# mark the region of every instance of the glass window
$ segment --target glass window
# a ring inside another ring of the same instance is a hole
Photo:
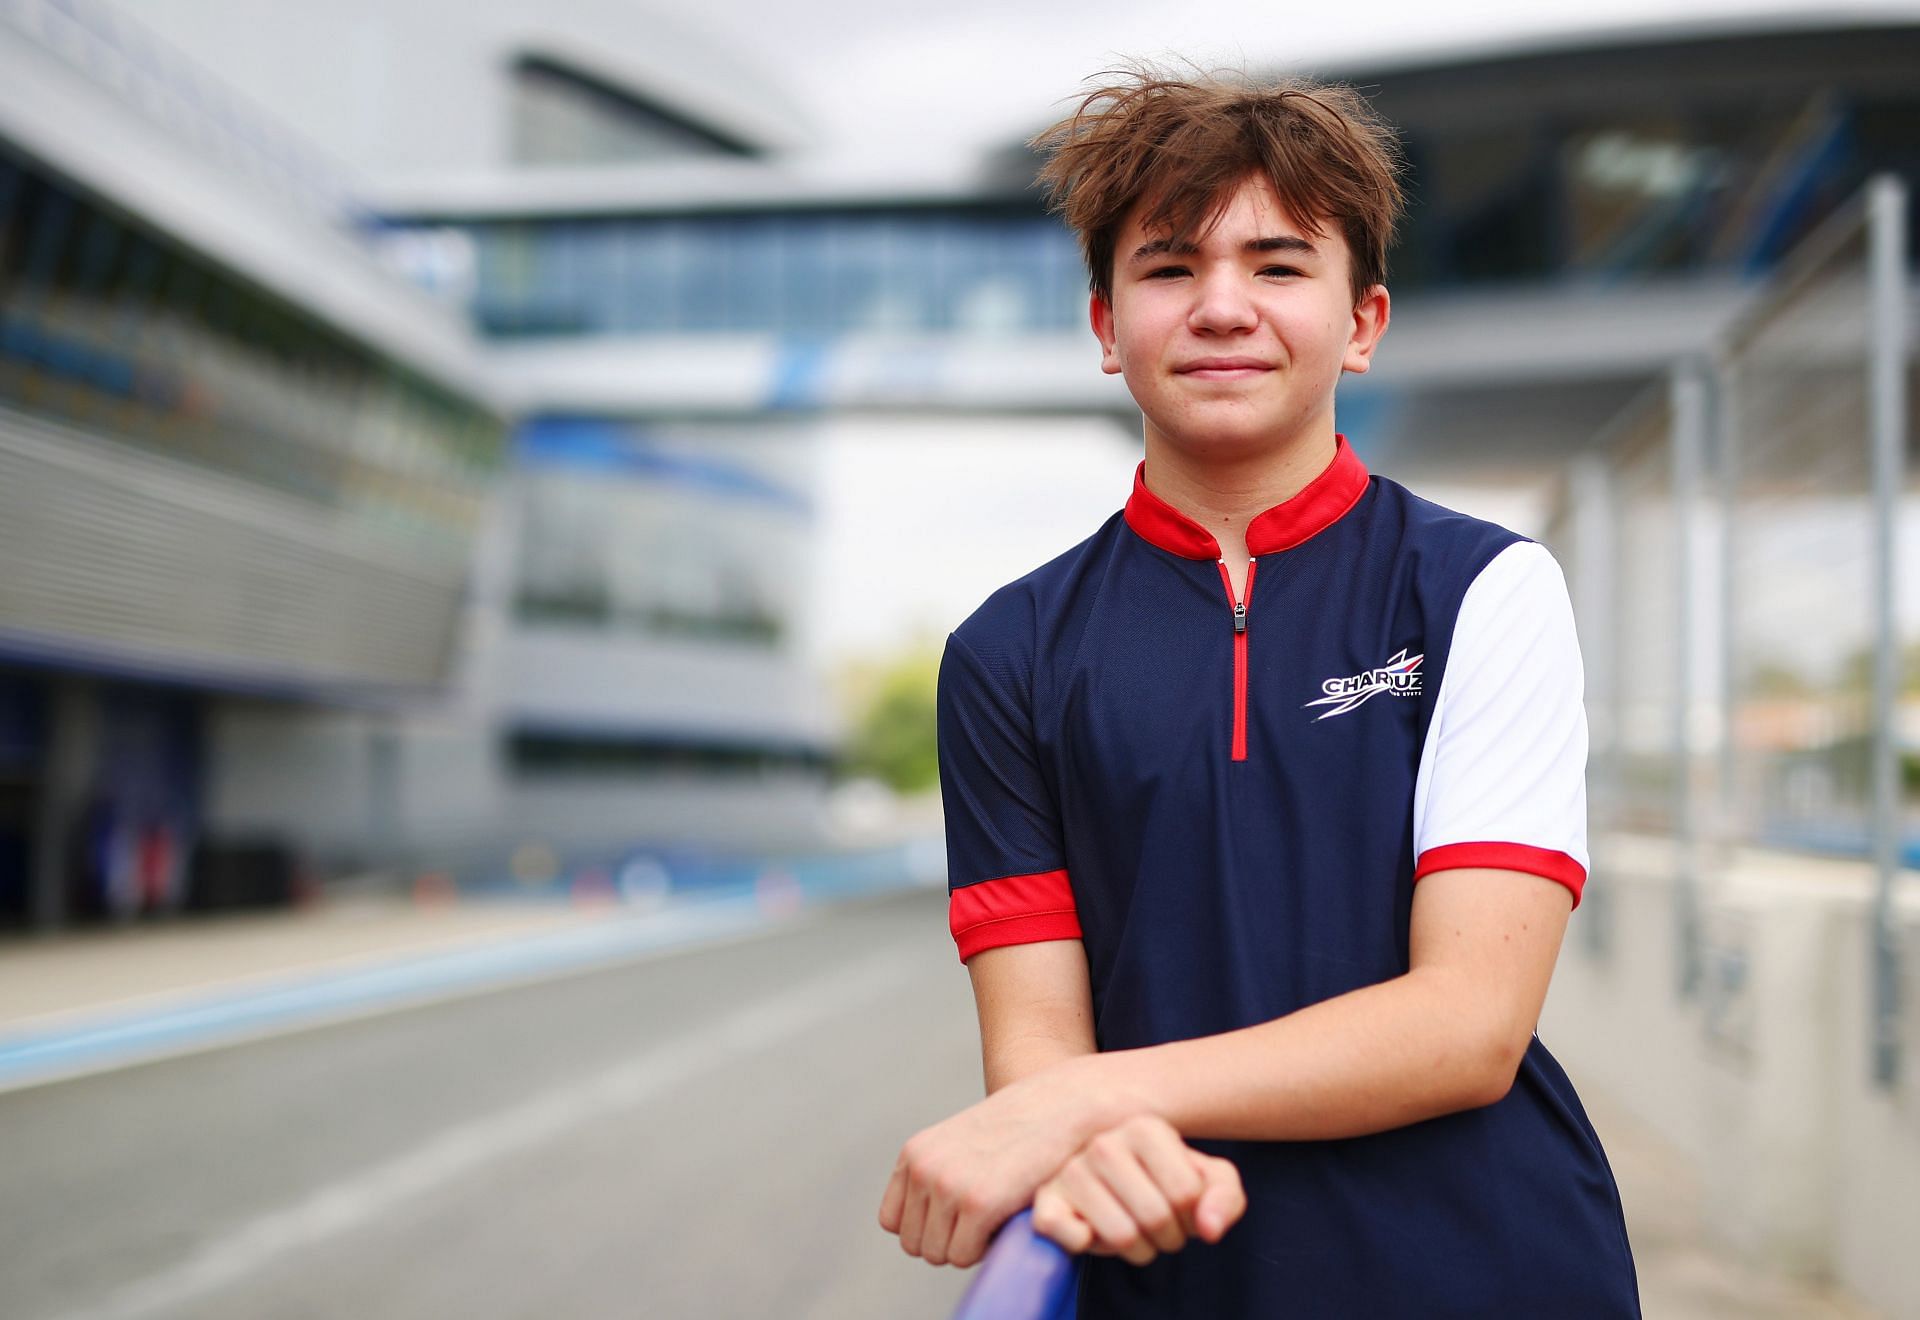
[[[708,429],[682,436],[658,437],[628,423],[552,419],[530,422],[523,433],[521,494],[523,514],[516,608],[528,620],[596,626],[610,631],[731,639],[755,646],[773,645],[786,635],[805,592],[800,577],[808,558],[809,506],[790,486],[778,437],[733,438]]]
[[[559,220],[485,224],[476,229],[479,265],[474,316],[483,332],[500,337],[578,334],[772,334],[812,339],[853,332],[896,334],[959,329],[993,333],[1077,329],[1083,321],[1085,279],[1075,242],[1058,222],[1048,217],[902,208],[871,212],[758,213],[629,218],[589,222]]]
[[[348,516],[382,520],[396,509],[410,510],[417,530],[438,540],[467,531],[476,510],[464,493],[499,471],[504,459],[504,427],[483,409],[406,373],[375,350],[181,245],[23,164],[0,162],[0,402],[85,424],[95,433],[345,509]]]
[[[4,281],[19,261],[18,249],[25,222],[24,190],[25,176],[19,168],[4,156],[0,156],[0,281]]]
[[[592,74],[545,56],[526,56],[514,68],[511,114],[513,158],[521,164],[598,164],[682,157],[747,156],[759,154],[750,144],[730,134],[694,120]]]

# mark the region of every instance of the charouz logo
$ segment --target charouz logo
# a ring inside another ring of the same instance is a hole
[[[1330,706],[1314,722],[1349,712],[1381,692],[1397,696],[1420,696],[1422,691],[1422,674],[1418,671],[1425,655],[1408,656],[1405,648],[1381,666],[1349,676],[1325,679],[1320,686],[1326,696],[1304,704],[1307,708]]]

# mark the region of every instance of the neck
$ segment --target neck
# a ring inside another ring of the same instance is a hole
[[[1178,449],[1149,427],[1146,434],[1145,483],[1152,493],[1210,531],[1218,541],[1223,556],[1235,564],[1247,560],[1246,529],[1256,516],[1296,495],[1327,468],[1337,453],[1331,417],[1324,426],[1302,433],[1279,446],[1255,454],[1215,457]]]

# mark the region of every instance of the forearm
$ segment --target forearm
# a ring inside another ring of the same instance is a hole
[[[1331,1139],[1369,1134],[1492,1102],[1504,1094],[1518,1061],[1474,1001],[1471,987],[1455,976],[1414,973],[1344,994],[1271,1021],[1231,1032],[1098,1056],[1085,1081],[1099,1092],[1097,1108],[1159,1115],[1188,1138],[1271,1140]]]
[[[1091,987],[1083,948],[1078,941],[1057,940],[987,949],[973,956],[968,965],[973,983],[979,1024],[985,1088],[989,1095],[1067,1060],[1093,1054],[1097,1049]]]
[[[1077,1033],[1059,1033],[1037,1030],[1012,1038],[990,1042],[983,1041],[983,1066],[986,1093],[991,1094],[1007,1085],[1033,1075],[1066,1060],[1088,1056],[1096,1052],[1093,1042]]]

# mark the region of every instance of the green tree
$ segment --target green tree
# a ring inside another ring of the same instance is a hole
[[[914,794],[937,786],[936,699],[939,650],[922,643],[878,665],[860,666],[848,675],[846,686],[854,718],[841,769],[848,776],[868,776],[887,784],[900,794]]]

